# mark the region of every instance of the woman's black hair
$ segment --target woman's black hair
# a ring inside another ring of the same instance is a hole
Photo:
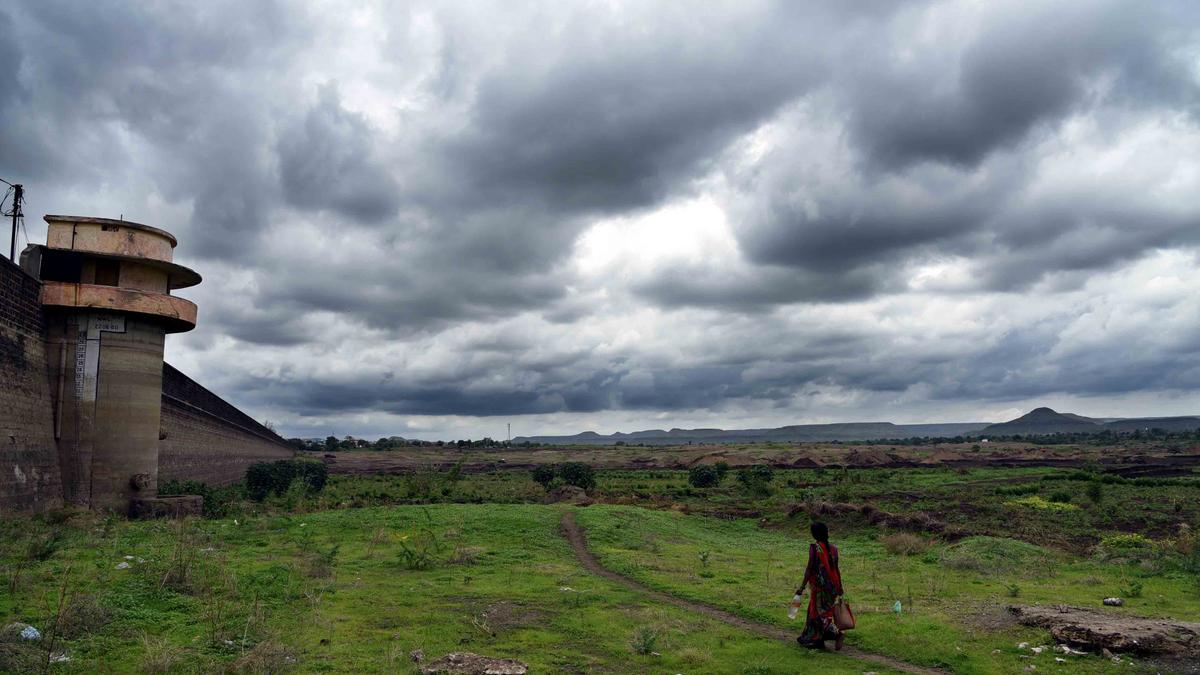
[[[817,521],[811,524],[810,531],[814,539],[819,542],[827,544],[829,543],[828,534],[828,528],[825,523]]]

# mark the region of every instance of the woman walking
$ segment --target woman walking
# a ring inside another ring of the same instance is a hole
[[[807,586],[810,590],[806,626],[796,641],[804,647],[824,649],[826,639],[834,639],[837,650],[842,648],[844,636],[834,621],[834,608],[837,600],[844,594],[838,566],[838,549],[829,543],[827,525],[815,521],[809,529],[816,543],[810,544],[809,558],[801,588],[795,593],[802,594]]]

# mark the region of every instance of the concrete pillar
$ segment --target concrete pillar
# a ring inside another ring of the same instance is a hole
[[[195,326],[196,305],[170,294],[171,289],[199,284],[199,275],[170,261],[176,239],[162,230],[125,221],[69,216],[46,216],[50,231],[39,258],[43,305],[47,321],[47,348],[55,410],[55,427],[66,502],[101,510],[128,512],[133,501],[156,498],[164,342],[166,334],[189,330]]]

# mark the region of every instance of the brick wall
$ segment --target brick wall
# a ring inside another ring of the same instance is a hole
[[[62,504],[62,493],[56,443],[53,432],[53,413],[44,342],[44,322],[40,302],[40,283],[8,260],[0,258],[0,511],[44,510]]]
[[[256,462],[292,458],[295,452],[282,438],[171,366],[164,363],[161,427],[167,438],[160,440],[159,483],[174,479],[200,481],[215,486],[241,481],[248,466]]]

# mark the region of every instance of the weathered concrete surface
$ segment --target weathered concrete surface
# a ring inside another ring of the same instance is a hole
[[[62,313],[55,311],[48,314],[50,321],[47,353],[58,363],[52,370],[56,382],[60,463],[65,477],[65,497],[70,503],[102,509],[125,511],[131,499],[156,495],[164,333],[161,325],[119,315]]]
[[[1009,611],[1024,625],[1048,629],[1053,637],[1060,642],[1097,651],[1105,649],[1115,652],[1200,656],[1200,622],[1191,622],[1130,616],[1113,612],[1062,605],[1036,606],[1010,606]]]
[[[195,327],[198,309],[194,303],[179,297],[127,288],[79,283],[44,281],[41,295],[42,304],[46,306],[84,310],[95,309],[126,313],[135,313],[158,319],[168,333],[185,332]],[[138,283],[148,283],[140,278]]]
[[[178,518],[201,515],[203,508],[203,498],[198,495],[183,495],[179,496],[167,496],[132,500],[129,514],[131,518],[140,519],[163,518]]]
[[[170,262],[177,242],[174,236],[164,230],[128,221],[83,216],[45,215],[44,220],[48,223],[47,246],[52,248],[153,259]]]
[[[0,510],[36,511],[62,505],[61,477],[53,430],[52,408],[45,349],[43,343],[44,319],[39,301],[39,283],[7,259],[0,259]]]
[[[163,364],[162,413],[159,465],[159,480],[197,480],[212,485],[225,485],[242,480],[247,467],[253,463],[292,458],[295,451],[284,439],[168,364]]]

